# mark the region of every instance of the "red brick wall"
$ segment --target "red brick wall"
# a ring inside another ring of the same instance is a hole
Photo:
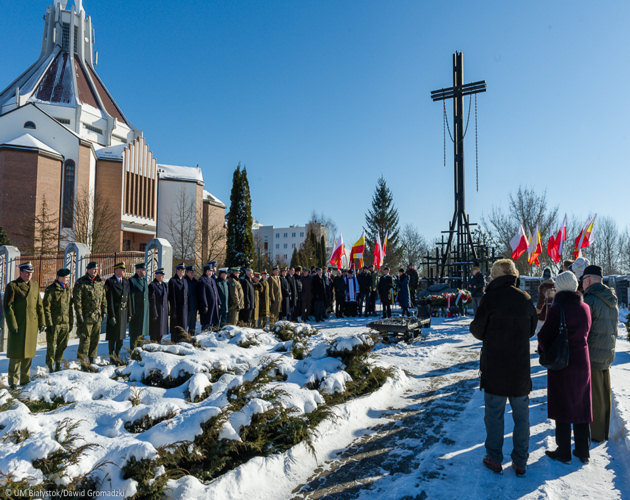
[[[122,185],[122,162],[118,162],[98,160],[96,167],[96,174],[95,191],[110,202],[113,209],[116,215],[116,221],[117,227],[121,227],[121,217]],[[120,230],[118,235],[112,235],[112,247],[110,251],[122,251],[123,232]]]

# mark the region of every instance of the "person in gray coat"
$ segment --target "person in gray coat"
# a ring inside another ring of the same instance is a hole
[[[588,338],[588,343],[591,371],[593,421],[591,425],[591,441],[600,442],[608,439],[611,410],[611,386],[609,368],[614,359],[619,313],[616,296],[613,290],[602,283],[602,270],[600,266],[590,265],[585,268],[582,278],[582,284],[584,291],[584,302],[590,307],[592,323]]]

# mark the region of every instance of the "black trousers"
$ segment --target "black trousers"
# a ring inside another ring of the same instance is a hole
[[[241,309],[239,313],[239,317],[240,321],[246,325],[249,325],[253,311],[252,309]]]
[[[391,317],[391,304],[382,304],[383,312],[383,318],[387,318]]]
[[[377,292],[373,290],[371,290],[369,295],[368,302],[368,313],[376,313],[376,298]]]
[[[337,318],[341,318],[343,315],[345,308],[345,299],[341,297],[337,296],[335,302],[335,314]]]
[[[589,457],[589,450],[591,442],[590,433],[590,423],[575,424],[558,422],[556,420],[556,443],[561,456],[571,458],[571,425],[573,425],[573,429],[575,444],[575,451],[578,456],[582,458]]]
[[[112,356],[112,355],[119,356],[123,343],[124,340],[117,336],[116,338],[112,338],[108,339],[109,349],[109,355]]]
[[[318,322],[322,321],[325,313],[325,304],[323,300],[316,300],[314,306],[315,321]]]

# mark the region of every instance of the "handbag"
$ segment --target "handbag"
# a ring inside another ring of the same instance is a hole
[[[549,370],[561,370],[567,367],[569,363],[569,354],[568,331],[564,310],[559,303],[560,311],[560,321],[559,332],[555,339],[547,350],[540,352],[540,357],[539,361],[541,365]]]

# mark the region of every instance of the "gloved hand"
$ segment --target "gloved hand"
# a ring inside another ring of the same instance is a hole
[[[115,327],[117,324],[116,318],[113,316],[108,319],[108,323],[110,327]]]
[[[201,310],[201,314],[205,314],[204,315],[208,313],[208,309],[209,308],[205,307]]]
[[[158,320],[158,316],[152,316],[151,319],[152,321],[156,321]]]

